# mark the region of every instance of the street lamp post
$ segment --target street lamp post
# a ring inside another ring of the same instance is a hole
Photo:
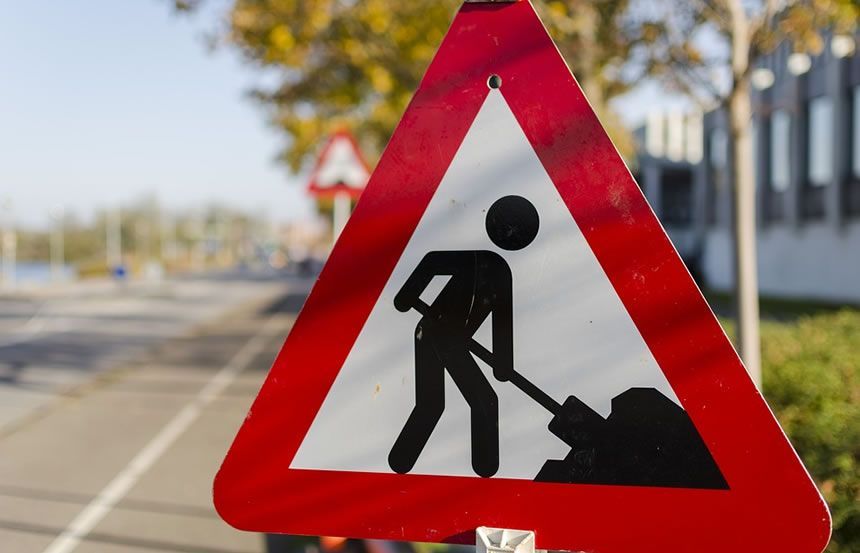
[[[65,211],[63,205],[57,205],[51,211],[50,216],[54,224],[51,232],[50,245],[51,267],[51,277],[52,281],[57,282],[63,279],[64,259],[64,233]]]

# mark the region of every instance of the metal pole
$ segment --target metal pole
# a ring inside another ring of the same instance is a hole
[[[161,225],[162,229],[161,238],[161,256],[163,262],[173,262],[176,257],[176,224],[172,217],[161,212]]]
[[[106,260],[108,267],[112,270],[121,265],[122,261],[121,228],[121,211],[119,207],[108,212],[106,216]]]
[[[3,287],[8,291],[13,291],[16,286],[16,253],[17,239],[13,217],[13,213],[11,200],[7,199],[0,204],[0,224],[2,224],[2,232],[0,232],[0,246],[2,246],[2,263]]]
[[[343,192],[339,192],[334,196],[333,215],[333,241],[336,242],[346,223],[350,215],[351,207],[351,198],[349,194]]]
[[[50,245],[51,269],[51,279],[55,282],[62,280],[63,276],[64,254],[64,208],[61,206],[56,206],[51,214],[54,224],[51,234]]]
[[[192,246],[191,257],[192,268],[195,272],[199,272],[205,269],[206,260],[205,249],[205,239],[206,225],[203,214],[196,214],[192,217],[191,226],[191,232]]]
[[[152,230],[150,226],[151,221],[145,216],[136,223],[136,243],[135,256],[138,264],[142,263],[145,267],[151,260],[152,242]]]
[[[229,265],[229,234],[227,213],[223,210],[217,210],[215,218],[214,236],[215,238],[214,242],[218,250],[215,253],[216,262],[220,268]]]
[[[63,236],[62,231],[55,227],[51,232],[50,245],[51,271],[51,280],[58,283],[62,278],[63,250]]]

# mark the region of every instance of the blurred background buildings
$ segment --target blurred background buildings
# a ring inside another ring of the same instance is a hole
[[[853,55],[853,48],[829,36],[826,48],[818,55],[793,55],[787,43],[759,62],[760,78],[765,79],[753,93],[753,153],[756,186],[759,289],[764,296],[860,304],[860,106],[860,56]],[[734,284],[732,254],[732,183],[728,168],[730,154],[724,112],[688,113],[680,112],[653,112],[637,131],[637,177],[647,197],[694,275],[706,289],[730,293]]]

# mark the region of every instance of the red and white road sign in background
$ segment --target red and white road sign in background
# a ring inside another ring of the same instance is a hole
[[[355,139],[349,132],[341,130],[331,136],[322,150],[310,177],[307,189],[310,195],[317,198],[333,198],[333,232],[335,239],[339,236],[350,215],[353,201],[358,199],[364,190],[370,174],[370,169]]]
[[[313,197],[333,197],[339,195],[343,195],[356,200],[364,190],[370,174],[370,169],[354,138],[349,132],[341,130],[331,136],[322,150],[308,182],[307,190]]]
[[[215,503],[221,516],[238,528],[257,531],[445,542],[473,542],[477,526],[535,530],[537,548],[617,553],[760,551],[821,552],[830,532],[827,508],[528,1],[466,4],[460,9],[294,326],[215,480]]]

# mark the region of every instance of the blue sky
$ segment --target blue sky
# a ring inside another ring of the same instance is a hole
[[[201,34],[214,28],[226,2],[212,0],[212,12],[189,18],[172,14],[168,0],[55,0],[36,2],[0,0],[0,202],[11,201],[17,222],[29,226],[47,225],[48,213],[59,205],[86,217],[98,208],[119,205],[154,191],[167,206],[184,210],[213,201],[227,202],[283,221],[311,214],[311,204],[303,194],[301,181],[272,161],[283,137],[267,127],[263,111],[243,94],[262,77],[254,68],[243,66],[231,50],[207,51]],[[626,119],[638,119],[642,105],[654,105],[654,91],[622,103]]]
[[[171,13],[168,0],[96,0],[28,2],[0,0],[0,201],[11,200],[17,221],[27,225],[44,225],[51,208],[60,204],[84,216],[97,208],[131,200],[153,191],[169,206],[189,209],[215,199],[265,213],[282,220],[301,216],[310,211],[300,183],[281,166],[272,161],[282,138],[267,127],[262,110],[243,95],[260,77],[254,69],[243,67],[233,52],[223,49],[208,53],[201,34],[215,27],[216,19],[206,14],[189,19]]]

